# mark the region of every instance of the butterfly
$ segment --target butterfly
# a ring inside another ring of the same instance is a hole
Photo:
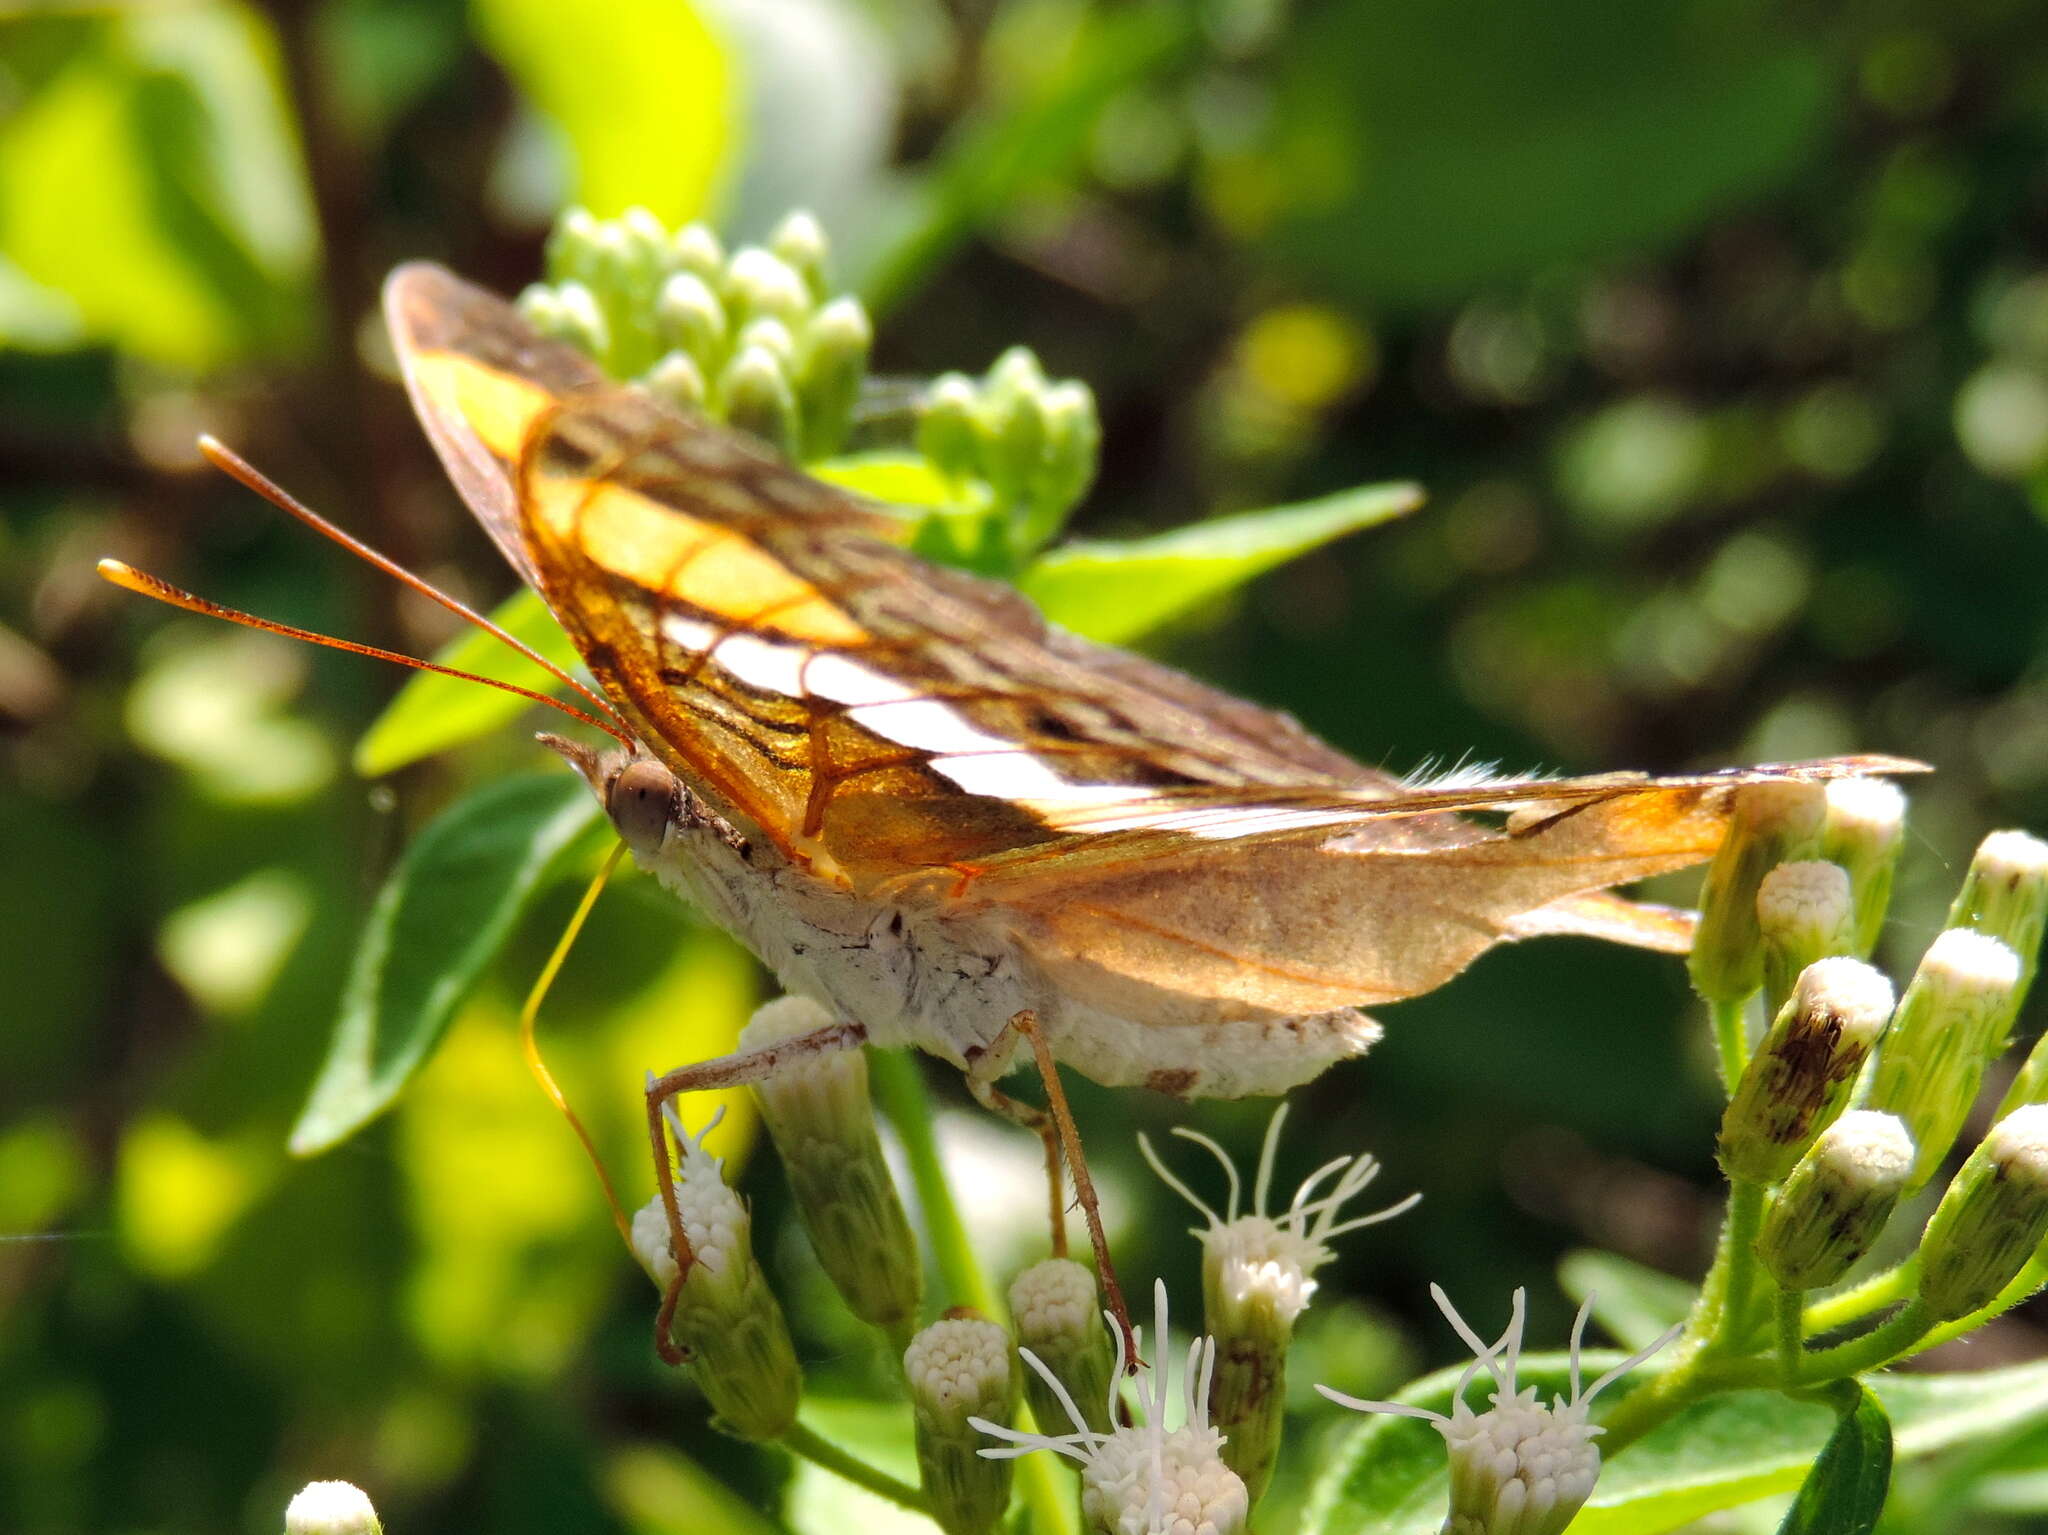
[[[1852,757],[1657,779],[1640,774],[1408,784],[1349,759],[1286,716],[1221,693],[1161,664],[1058,631],[1011,588],[923,562],[901,546],[901,520],[806,476],[748,437],[609,382],[578,351],[536,334],[505,301],[433,265],[408,264],[388,279],[385,310],[414,406],[452,481],[514,570],[547,601],[634,742],[618,753],[560,747],[600,796],[639,863],[735,933],[796,993],[815,998],[878,1045],[914,1045],[985,1078],[1007,1064],[1012,1017],[1033,1013],[1058,1059],[1105,1085],[1139,1083],[1184,1097],[1281,1092],[1368,1048],[1380,1030],[1360,1009],[1431,991],[1498,942],[1544,933],[1575,933],[1676,952],[1688,945],[1686,916],[1614,897],[1611,887],[1705,860],[1719,844],[1739,785],[1918,769],[1896,758]]]

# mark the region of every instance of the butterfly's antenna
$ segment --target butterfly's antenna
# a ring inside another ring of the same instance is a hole
[[[211,464],[307,526],[398,581],[505,643],[584,697],[617,727],[607,731],[630,747],[632,742],[625,723],[602,697],[539,652],[501,627],[323,518],[209,433],[198,438],[198,448]]]
[[[116,585],[184,610],[322,646],[489,686],[554,708],[617,739],[630,750],[636,743],[622,728],[593,717],[559,699],[506,682],[375,647],[279,623],[209,601],[117,560],[104,558],[97,563],[98,575]]]
[[[548,960],[529,993],[520,1015],[520,1042],[527,1066],[547,1097],[566,1118],[597,1173],[615,1225],[630,1251],[632,1247],[631,1219],[624,1210],[594,1141],[562,1092],[540,1054],[535,1032],[539,1010],[602,890],[620,860],[627,844],[617,841],[587,889]]]

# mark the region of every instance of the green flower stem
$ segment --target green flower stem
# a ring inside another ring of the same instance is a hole
[[[1916,1289],[1918,1270],[1917,1258],[1909,1258],[1895,1267],[1872,1276],[1847,1289],[1813,1302],[1804,1311],[1804,1328],[1809,1335],[1818,1336],[1889,1307],[1907,1298]]]
[[[1834,1347],[1807,1354],[1801,1379],[1816,1382],[1857,1375],[1889,1363],[1916,1347],[1933,1329],[1932,1319],[1917,1299],[1908,1300],[1893,1316],[1866,1333]]]
[[[1620,1450],[1664,1423],[1695,1402],[1724,1392],[1776,1385],[1777,1362],[1763,1358],[1723,1359],[1698,1351],[1628,1394],[1602,1423],[1603,1433],[1599,1443],[1603,1460],[1610,1459]]]
[[[1780,1290],[1774,1298],[1775,1345],[1778,1363],[1785,1383],[1790,1386],[1801,1381],[1804,1369],[1802,1292]]]
[[[1741,1351],[1752,1327],[1752,1310],[1760,1264],[1754,1247],[1766,1204],[1766,1186],[1749,1180],[1732,1181],[1718,1266],[1722,1282],[1717,1315],[1705,1319],[1711,1328],[1708,1350],[1721,1354]]]
[[[952,1305],[971,1307],[993,1320],[1006,1315],[1001,1299],[980,1266],[970,1244],[936,1144],[934,1110],[916,1061],[907,1050],[875,1051],[870,1060],[874,1091],[902,1143],[942,1282]]]
[[[1917,1354],[1973,1331],[2031,1297],[2048,1282],[2048,1249],[2028,1263],[2018,1276],[1988,1305],[1973,1313],[1930,1329],[1905,1352],[1909,1354]]]
[[[778,1441],[792,1453],[806,1459],[875,1495],[910,1511],[929,1516],[931,1510],[918,1490],[870,1465],[798,1421]]]
[[[1747,998],[1733,1000],[1716,1000],[1708,1002],[1716,1044],[1720,1074],[1725,1092],[1732,1095],[1748,1062],[1749,1052],[1746,1018]]]
[[[953,1304],[970,1306],[991,1319],[1004,1320],[1008,1311],[972,1251],[935,1139],[933,1107],[917,1062],[908,1050],[883,1050],[870,1055],[871,1080],[874,1093],[902,1143],[926,1229],[944,1285]],[[1033,1535],[1075,1535],[1074,1511],[1057,1480],[1050,1456],[1027,1456],[1017,1469]]]

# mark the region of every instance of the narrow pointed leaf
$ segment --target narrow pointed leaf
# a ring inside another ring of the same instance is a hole
[[[504,728],[532,705],[525,699],[472,682],[421,671],[413,674],[358,742],[352,758],[354,769],[364,777],[382,776],[424,758]],[[546,693],[561,686],[553,677],[485,631],[471,627],[432,657],[440,664]],[[489,615],[500,626],[567,669],[581,667],[572,645],[537,594],[523,587]]]
[[[1854,1404],[1841,1417],[1779,1529],[1779,1535],[1870,1535],[1882,1514],[1890,1484],[1893,1455],[1892,1424],[1878,1400],[1858,1383],[1850,1383]]]
[[[436,1048],[454,1014],[506,942],[520,914],[601,819],[596,800],[574,774],[559,772],[500,779],[451,807],[415,838],[377,898],[356,953],[328,1054],[288,1143],[295,1154],[308,1155],[330,1148],[384,1109]]]
[[[1261,573],[1346,534],[1404,515],[1422,504],[1421,490],[1410,483],[1360,487],[1313,501],[1214,519],[1146,538],[1112,542],[1074,542],[1047,552],[1027,570],[1019,584],[1055,622],[1095,640],[1117,643],[1139,636],[1202,602],[1235,589]]]

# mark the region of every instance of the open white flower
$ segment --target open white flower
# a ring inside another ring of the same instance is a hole
[[[1393,1218],[1413,1207],[1422,1196],[1415,1193],[1387,1208],[1345,1220],[1342,1209],[1377,1177],[1381,1165],[1371,1155],[1343,1156],[1322,1165],[1300,1185],[1284,1213],[1268,1214],[1278,1138],[1288,1110],[1284,1102],[1273,1113],[1263,1140],[1249,1211],[1242,1210],[1243,1183],[1227,1151],[1211,1137],[1187,1127],[1176,1127],[1172,1133],[1212,1152],[1228,1179],[1228,1199],[1221,1215],[1167,1168],[1143,1133],[1138,1138],[1141,1151],[1160,1178],[1206,1219],[1207,1227],[1194,1229],[1205,1250],[1204,1274],[1211,1331],[1232,1336],[1255,1320],[1244,1315],[1252,1307],[1269,1313],[1283,1329],[1290,1327],[1318,1288],[1314,1275],[1334,1257],[1330,1242],[1352,1231]],[[1317,1192],[1333,1177],[1327,1192]]]
[[[1167,1428],[1168,1408],[1175,1394],[1170,1361],[1163,1352],[1168,1338],[1166,1289],[1162,1281],[1155,1284],[1155,1338],[1162,1352],[1158,1365],[1138,1367],[1138,1422],[1104,1433],[1091,1428],[1067,1389],[1031,1349],[1018,1351],[1061,1403],[1074,1429],[1066,1434],[1029,1433],[978,1418],[970,1420],[977,1429],[1006,1443],[981,1449],[980,1454],[991,1459],[1011,1458],[1043,1449],[1066,1455],[1081,1465],[1083,1510],[1093,1529],[1103,1535],[1236,1535],[1245,1529],[1250,1501],[1243,1481],[1219,1458],[1224,1436],[1209,1423],[1207,1404],[1215,1358],[1214,1340],[1204,1337],[1191,1343],[1179,1392],[1181,1426]],[[1117,1391],[1128,1361],[1120,1331],[1105,1312],[1116,1347],[1116,1369],[1111,1378],[1107,1419],[1117,1421]],[[1133,1347],[1141,1341],[1142,1329],[1133,1328]]]
[[[1489,1346],[1467,1325],[1439,1286],[1431,1285],[1433,1300],[1475,1356],[1454,1390],[1450,1415],[1402,1403],[1361,1400],[1319,1384],[1317,1390],[1334,1402],[1359,1411],[1415,1417],[1431,1422],[1447,1442],[1450,1459],[1450,1505],[1442,1535],[1556,1535],[1567,1527],[1595,1488],[1601,1460],[1594,1440],[1604,1430],[1588,1422],[1591,1403],[1601,1391],[1674,1340],[1683,1329],[1676,1326],[1596,1379],[1590,1387],[1581,1388],[1581,1343],[1592,1305],[1590,1296],[1578,1314],[1570,1340],[1570,1395],[1542,1404],[1534,1387],[1518,1388],[1516,1372],[1523,1341],[1527,1292],[1514,1291],[1510,1320],[1501,1337]],[[1489,1410],[1474,1413],[1463,1397],[1482,1368],[1493,1378]]]

